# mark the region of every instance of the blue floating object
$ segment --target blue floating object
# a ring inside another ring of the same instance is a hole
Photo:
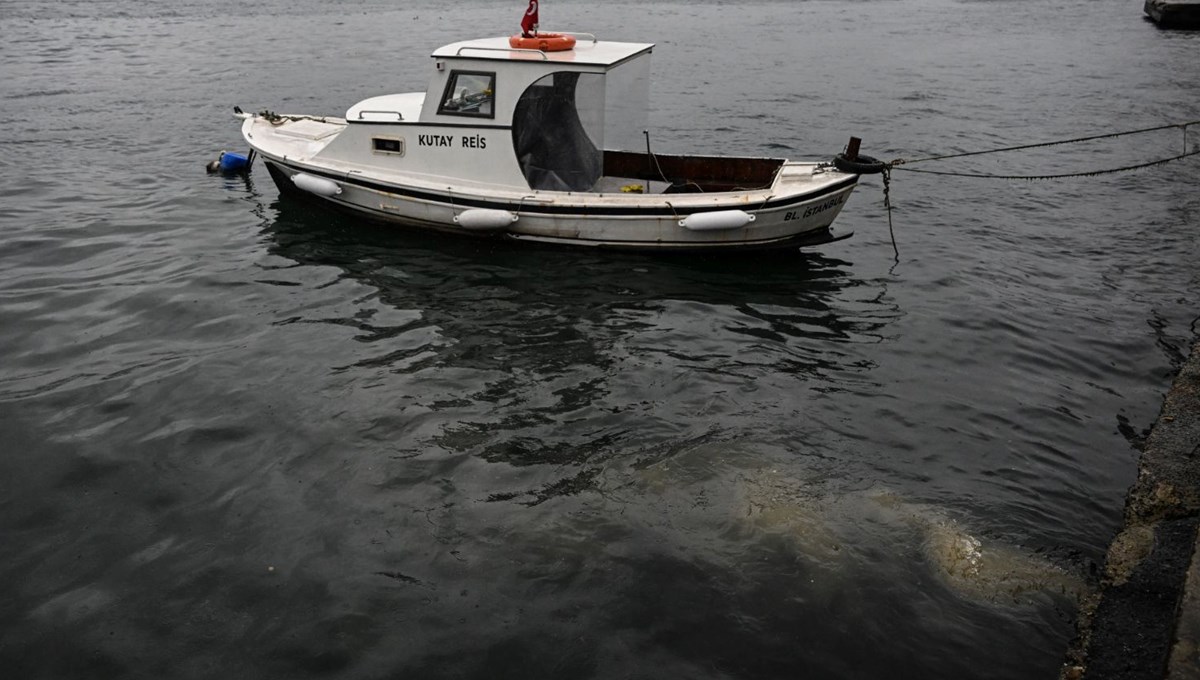
[[[249,160],[246,155],[230,152],[222,152],[219,158],[219,164],[220,170],[227,172],[233,172],[245,170],[249,167]]]

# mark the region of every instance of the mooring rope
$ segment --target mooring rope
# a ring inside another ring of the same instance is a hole
[[[901,159],[891,162],[895,165],[907,164],[964,157],[978,155],[1046,147],[1127,136],[1171,129],[1181,129],[1184,134],[1184,143],[1186,152],[1186,133],[1189,126],[1200,125],[1200,120],[1195,120],[1182,123],[1175,123],[1133,130],[1102,134],[1045,142],[1028,144],[985,150],[933,156],[909,160]]]
[[[1000,179],[1011,180],[1042,180],[1097,176],[1135,170],[1164,164],[1200,154],[1200,148],[1193,151],[1171,157],[1143,163],[1115,168],[1078,172],[1040,175],[1008,175],[927,170],[902,167],[892,167],[892,169],[917,173],[972,178]]]
[[[892,223],[892,207],[890,199],[890,177],[891,167],[886,167],[882,172],[884,203],[888,219],[889,232],[894,252],[895,261],[899,263],[899,254]]]
[[[1188,127],[1200,125],[1200,119],[1187,122],[1168,124],[1132,130],[992,149],[939,155],[913,159],[897,159],[886,163],[864,158],[876,166],[873,172],[882,173],[884,201],[895,259],[899,263],[899,255],[892,223],[893,206],[890,197],[891,172],[895,170],[934,175],[973,178],[1011,180],[1043,180],[1098,176],[1141,169],[1165,164],[1200,154],[1200,146],[1188,151]],[[1182,132],[1183,153],[1167,158],[1115,168],[1066,173],[1033,175],[1010,175],[928,170],[903,167],[917,163],[951,159],[988,154],[1057,146],[1161,131],[1179,128]]]
[[[946,154],[914,159],[897,159],[886,164],[888,169],[927,174],[959,177],[1012,180],[1041,180],[1096,176],[1140,169],[1165,164],[1200,154],[1200,149],[1188,150],[1188,127],[1200,125],[1200,119],[1187,122],[1168,124],[1132,130],[1086,136],[1053,141],[1019,145],[985,150]],[[927,170],[904,167],[911,164],[989,154],[1048,147],[1162,131],[1169,129],[1178,129],[1182,130],[1183,152],[1175,156],[1143,163],[1113,168],[1078,172],[1034,175],[1014,175]]]

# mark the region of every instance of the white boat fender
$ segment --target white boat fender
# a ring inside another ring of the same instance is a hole
[[[468,230],[495,230],[505,228],[518,220],[519,216],[513,212],[495,209],[472,208],[464,211],[454,217],[454,222]]]
[[[331,180],[303,173],[297,173],[291,177],[294,184],[299,188],[319,196],[328,197],[332,197],[342,193],[342,189],[338,184]]]
[[[735,229],[743,227],[755,220],[756,216],[741,210],[725,210],[721,211],[706,212],[689,215],[678,221],[680,226],[692,231],[710,231]]]

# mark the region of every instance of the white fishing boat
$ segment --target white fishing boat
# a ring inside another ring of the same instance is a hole
[[[490,234],[520,241],[641,250],[746,250],[788,248],[825,243],[850,235],[834,233],[830,227],[856,185],[859,176],[824,163],[760,157],[675,155],[653,152],[647,126],[651,44],[603,41],[585,33],[540,33],[533,37],[496,37],[453,43],[435,50],[427,91],[371,97],[351,106],[344,117],[242,113],[242,133],[254,153],[262,159],[281,190],[305,192],[336,205],[402,225],[476,234]]]

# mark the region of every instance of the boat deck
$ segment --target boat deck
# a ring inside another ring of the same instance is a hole
[[[330,117],[321,117],[286,115],[282,115],[270,120],[258,117],[248,118],[243,125],[243,133],[249,139],[264,145],[269,143],[271,153],[289,158],[307,159],[317,154],[335,138],[347,125],[345,119]]]
[[[662,194],[667,192],[672,185],[668,182],[660,180],[646,180],[630,177],[602,176],[590,190],[594,193],[606,194],[611,193],[629,193]]]
[[[749,205],[805,193],[844,181],[849,176],[813,162],[792,162],[776,158],[684,156],[617,151],[605,151],[602,174],[587,192],[538,191],[458,180],[457,191],[498,199],[518,194],[536,202],[595,204],[627,204],[640,194],[651,196],[671,195],[670,204],[683,207],[725,203],[732,192],[742,194],[744,202]],[[321,151],[350,124],[343,118],[289,115],[269,117],[250,117],[244,124],[246,137],[266,154],[334,178],[365,172],[382,183],[424,189],[445,190],[445,178],[432,175],[419,175],[329,158],[318,158]]]

